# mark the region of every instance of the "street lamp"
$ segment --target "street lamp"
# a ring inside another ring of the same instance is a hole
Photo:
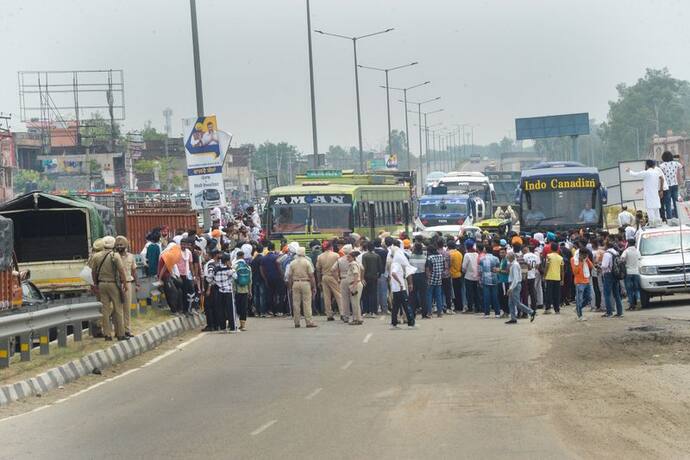
[[[422,139],[421,106],[425,104],[437,101],[441,99],[440,95],[439,97],[434,98],[419,102],[408,102],[411,104],[416,104],[417,108],[419,132],[419,165],[420,179],[423,174],[423,162]],[[408,101],[400,100],[398,101],[405,104],[406,112],[407,108]]]
[[[361,115],[359,90],[358,71],[357,48],[357,41],[361,39],[383,34],[393,31],[393,28],[389,28],[384,30],[359,36],[348,36],[326,32],[321,30],[315,30],[313,31],[322,35],[351,40],[353,44],[354,56],[354,68],[356,91],[356,101],[357,115],[359,155],[360,171],[364,171],[363,162],[363,151],[362,132]]]
[[[433,114],[438,113],[443,111],[445,109],[439,109],[432,111],[423,113],[424,117],[424,123],[426,134],[426,149],[427,153],[426,157],[427,167],[427,174],[429,173],[430,169],[430,160],[428,152],[428,129],[427,116]]]
[[[390,104],[389,81],[389,72],[396,70],[413,66],[419,63],[416,61],[411,63],[393,67],[389,68],[380,68],[368,66],[359,65],[360,69],[361,68],[378,71],[385,73],[385,83],[387,99],[387,110],[388,132],[388,155],[390,156],[392,153],[392,145],[390,113]]]
[[[388,88],[388,87],[381,86],[381,88],[387,89],[392,89],[396,90],[403,91],[405,108],[405,126],[406,130],[405,133],[407,161],[408,169],[412,169],[410,156],[409,135],[408,111],[407,108],[407,91],[416,88],[427,85],[431,83],[431,81],[425,81],[425,82],[403,88],[392,87]]]

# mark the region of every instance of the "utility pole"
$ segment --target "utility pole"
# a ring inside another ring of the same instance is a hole
[[[196,0],[190,0],[191,21],[193,52],[194,64],[195,80],[196,94],[197,116],[200,117],[204,116],[203,94],[199,51],[198,28],[197,23]]]
[[[314,82],[313,60],[312,47],[311,23],[310,14],[310,1],[306,0],[307,17],[308,39],[309,70],[310,76],[311,115],[312,123],[313,153],[314,157],[313,164],[314,169],[319,169],[318,152],[317,130],[316,117],[315,93]]]

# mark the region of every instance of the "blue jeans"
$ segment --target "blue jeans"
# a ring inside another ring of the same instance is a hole
[[[625,286],[628,298],[629,305],[634,308],[640,299],[640,276],[635,274],[630,275],[626,275],[625,282]]]
[[[252,300],[254,308],[256,312],[257,316],[267,313],[267,307],[265,299],[265,289],[263,281],[255,281],[252,286],[253,295]]]
[[[432,304],[435,299],[436,304],[437,312],[441,316],[443,312],[444,300],[443,294],[442,287],[439,283],[439,285],[429,285],[427,289],[427,295],[426,316],[431,316],[432,312]]]
[[[487,317],[490,313],[490,306],[493,306],[494,312],[496,316],[500,315],[500,304],[498,298],[498,285],[489,285],[485,284],[482,285],[483,293],[483,301],[484,313]]]
[[[603,277],[604,297],[607,315],[612,315],[612,296],[616,304],[616,312],[619,316],[623,314],[623,309],[622,304],[619,280],[615,279],[612,273],[604,273]]]
[[[582,317],[582,311],[584,306],[591,303],[591,291],[590,284],[589,283],[585,284],[576,284],[576,312],[578,317]]]
[[[388,278],[383,274],[379,276],[378,281],[377,289],[378,305],[381,309],[381,313],[384,314],[388,311]]]
[[[530,315],[534,312],[532,309],[522,303],[520,299],[521,287],[521,283],[517,283],[514,289],[510,291],[508,300],[511,320],[517,320],[517,309]]]

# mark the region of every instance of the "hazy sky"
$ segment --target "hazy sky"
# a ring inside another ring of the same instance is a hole
[[[617,82],[634,82],[649,67],[668,67],[674,77],[690,79],[690,39],[685,1],[541,0],[312,0],[312,27],[347,35],[361,35],[394,26],[395,31],[359,42],[359,63],[384,68],[419,60],[418,66],[391,73],[391,86],[407,86],[431,79],[432,84],[409,93],[409,99],[443,98],[426,109],[444,108],[444,112],[433,116],[433,122],[443,122],[449,129],[460,123],[474,123],[476,143],[487,143],[513,133],[515,117],[588,111],[593,118],[604,119]],[[173,111],[173,133],[181,133],[181,118],[196,115],[189,10],[188,0],[1,0],[0,35],[5,54],[0,72],[0,111],[18,114],[17,70],[123,69],[126,83],[127,129],[141,128],[147,119],[160,129],[163,125],[162,109],[169,106]],[[305,5],[305,0],[197,0],[205,106],[207,114],[217,113],[219,127],[234,133],[236,143],[286,140],[311,153],[311,135]],[[357,145],[352,46],[350,41],[313,35],[319,144],[322,152],[331,144]],[[361,70],[360,75],[364,147],[380,148],[386,141],[385,93],[382,73]],[[392,127],[404,129],[403,106],[392,101]],[[17,115],[12,124],[15,130],[23,129]],[[413,151],[418,141],[412,136]]]

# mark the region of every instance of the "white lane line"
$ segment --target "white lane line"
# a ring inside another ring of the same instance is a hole
[[[1,419],[0,418],[0,423],[6,421],[14,419],[25,415],[30,414],[41,411],[50,407],[50,405],[44,405],[27,412],[11,416]]]
[[[277,419],[275,419],[268,422],[250,433],[251,436],[255,436],[261,433],[276,423],[277,423]]]
[[[179,350],[180,350],[196,340],[207,334],[202,333],[186,341],[165,353],[153,359],[139,367],[131,369],[113,377],[103,380],[64,398],[59,399],[50,404],[39,407],[30,411],[0,419],[0,423],[9,420],[46,409],[52,406],[59,404],[83,394],[103,385],[121,378],[127,375],[131,374],[159,361]]]
[[[368,333],[363,340],[363,343],[368,343],[373,334],[374,333]]]
[[[353,363],[352,359],[342,366],[341,367],[342,370],[347,370]]]
[[[318,388],[304,398],[307,400],[310,400],[320,393],[322,390],[322,388]]]

